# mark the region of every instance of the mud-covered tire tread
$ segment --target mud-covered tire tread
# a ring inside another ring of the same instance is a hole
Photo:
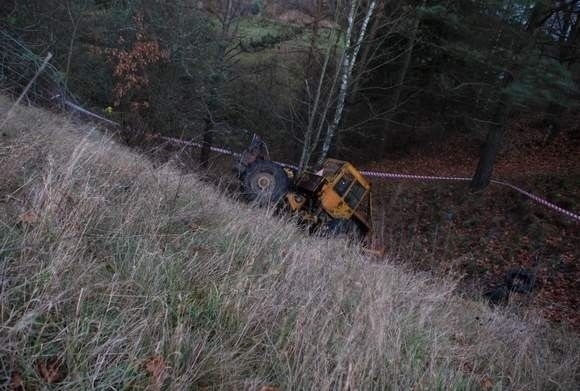
[[[281,166],[271,161],[265,160],[258,160],[249,166],[244,173],[242,181],[242,192],[245,199],[249,202],[256,202],[262,205],[278,203],[286,194],[290,187],[290,181],[287,174]],[[268,194],[261,194],[253,190],[251,183],[257,175],[262,173],[269,173],[274,179],[274,183],[272,191]]]

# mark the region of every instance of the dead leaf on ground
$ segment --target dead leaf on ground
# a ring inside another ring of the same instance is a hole
[[[480,384],[483,390],[484,390],[488,391],[493,389],[494,387],[494,382],[489,378],[487,377],[483,379]]]
[[[191,232],[203,231],[204,230],[203,227],[198,224],[194,222],[191,222],[189,225]]]
[[[188,250],[191,255],[195,255],[198,253],[203,253],[201,254],[209,253],[210,251],[208,248],[196,246],[197,247],[192,247],[188,249]]]
[[[39,219],[38,215],[32,210],[29,210],[19,216],[19,222],[25,224],[30,225],[34,225],[38,223]]]
[[[145,368],[152,378],[155,389],[160,389],[162,385],[165,378],[166,365],[164,359],[160,356],[155,356],[147,360],[145,364]]]
[[[17,371],[13,371],[11,374],[9,383],[8,384],[8,390],[13,391],[20,391],[24,390],[24,380],[22,375],[21,372]]]
[[[47,358],[49,359],[41,360],[37,361],[36,366],[37,371],[40,377],[49,384],[53,384],[61,382],[66,377],[66,373],[65,368],[60,360],[56,358]]]
[[[473,372],[474,368],[473,364],[469,362],[463,362],[460,367],[462,371],[467,372]]]

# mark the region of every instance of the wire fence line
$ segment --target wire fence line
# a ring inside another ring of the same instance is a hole
[[[14,97],[18,97],[25,92],[23,97],[28,103],[53,108],[64,108],[64,101],[78,103],[77,98],[67,90],[64,83],[66,75],[49,62],[45,62],[47,54],[42,56],[35,53],[30,49],[19,39],[0,29],[0,89],[4,94]]]
[[[0,131],[4,127],[7,122],[11,117],[16,106],[18,106],[22,100],[39,77],[47,66],[53,55],[49,52],[41,65],[31,80],[27,84],[14,103],[11,107],[6,114],[4,119],[0,124]]]

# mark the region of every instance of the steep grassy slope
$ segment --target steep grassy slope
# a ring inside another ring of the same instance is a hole
[[[454,295],[454,283],[427,275],[406,272],[386,261],[371,261],[345,241],[328,241],[306,236],[290,223],[232,200],[192,175],[181,175],[169,166],[159,167],[111,141],[92,127],[79,127],[62,118],[33,108],[19,108],[3,130],[0,148],[0,382],[24,383],[27,388],[39,388],[52,380],[59,389],[263,389],[264,385],[284,389],[572,389],[578,384],[579,346],[577,337],[551,329],[534,313],[520,319]],[[4,116],[11,103],[0,97],[0,119]]]

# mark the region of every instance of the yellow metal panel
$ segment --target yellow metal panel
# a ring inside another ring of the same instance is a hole
[[[334,210],[338,208],[343,201],[341,197],[333,190],[332,186],[327,184],[323,188],[321,195],[321,201],[322,205],[325,210]]]
[[[306,198],[293,192],[289,192],[286,196],[288,203],[293,211],[297,211],[301,209],[304,205],[306,201]]]
[[[365,189],[365,195],[361,196],[361,201],[365,199],[370,190],[370,184],[362,174],[351,164],[347,162],[334,159],[329,159],[324,163],[325,169],[324,174],[329,183],[325,185],[320,195],[323,208],[334,218],[338,218],[351,219],[355,211],[346,203],[344,199],[350,192],[353,185],[357,182]],[[334,190],[339,181],[347,174],[356,179],[347,190],[342,197]],[[357,214],[358,220],[362,220],[363,224],[369,226],[369,222],[365,220],[361,214]]]
[[[334,218],[345,219],[349,219],[352,217],[353,211],[344,201],[334,190],[330,185],[326,185],[321,193],[320,197],[322,206],[324,210]]]

